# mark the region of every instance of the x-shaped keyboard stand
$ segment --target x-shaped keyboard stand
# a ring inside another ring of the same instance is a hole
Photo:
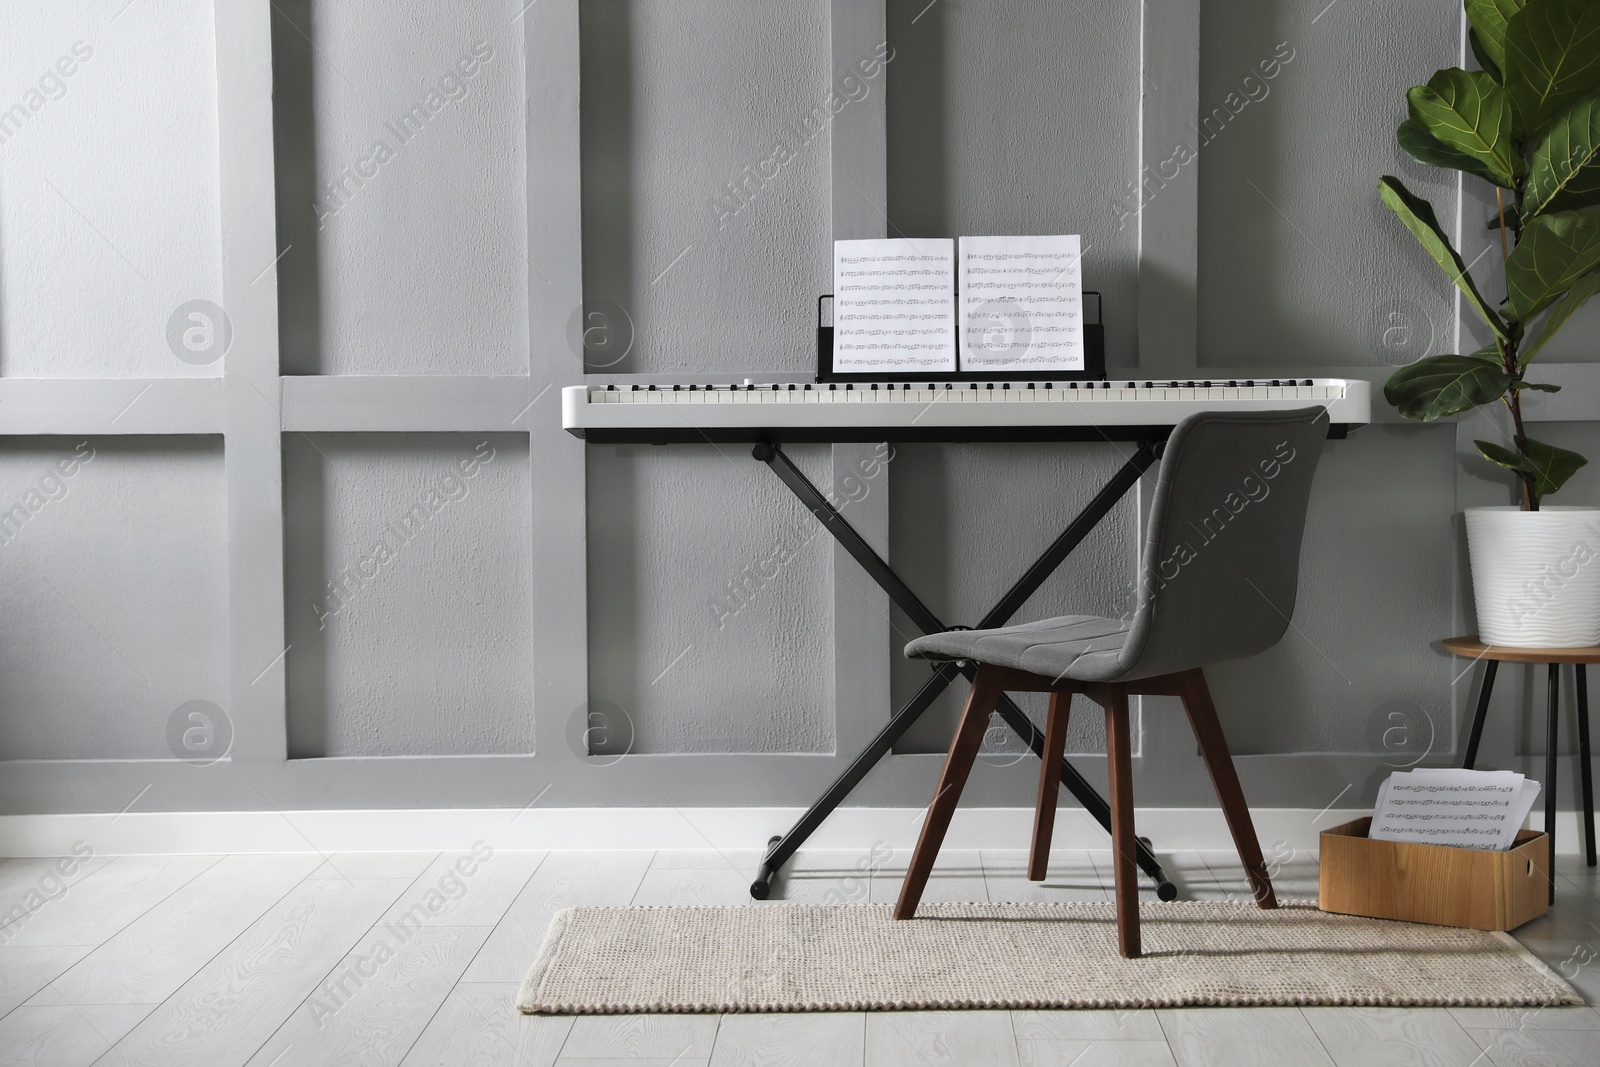
[[[976,669],[971,663],[944,663],[935,664],[932,676],[891,719],[785,836],[771,838],[759,873],[749,889],[754,899],[767,899],[775,874],[958,675],[972,679]],[[751,454],[769,467],[916,626],[929,634],[952,629],[942,623],[774,442],[756,444]],[[1158,459],[1163,442],[1144,440],[1121,468],[977,625],[977,630],[1003,626]],[[1062,758],[1061,783],[1103,827],[1110,831],[1110,809],[1105,799]],[[1011,699],[1002,694],[996,710],[1011,729],[1042,759],[1043,735]],[[1137,853],[1137,863],[1156,883],[1159,900],[1173,900],[1177,889],[1166,877],[1147,840],[1140,838]]]

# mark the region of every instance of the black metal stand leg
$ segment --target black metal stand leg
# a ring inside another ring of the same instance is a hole
[[[750,891],[754,899],[766,899],[770,892],[771,883],[777,872],[877,763],[886,755],[905,732],[926,710],[958,673],[954,664],[941,664],[934,674],[857,756],[822,796],[818,798],[786,834],[769,840],[767,852]]]
[[[768,840],[769,848],[750,891],[755,899],[766,899],[776,872],[867,774],[956,675],[955,665],[943,664],[785,835]],[[760,444],[753,449],[753,457],[766,463],[885,592],[925,634],[948,629],[776,445]],[[1157,458],[1158,446],[1143,444],[1070,525],[980,622],[981,627],[1002,625],[1052,573]],[[1106,829],[1111,829],[1108,803],[1063,758],[1062,783]],[[1002,697],[999,709],[1004,719],[1042,759],[1043,739],[1010,698]],[[1139,839],[1138,864],[1156,882],[1159,900],[1174,900],[1177,888],[1166,878],[1147,839]]]
[[[1559,689],[1559,664],[1551,663],[1548,667],[1547,696],[1547,712],[1545,804],[1545,829],[1548,840],[1549,901],[1553,905],[1555,901],[1556,821],[1557,808],[1556,795]]]
[[[1498,666],[1498,661],[1491,659],[1486,661],[1477,704],[1463,765],[1463,769],[1472,769],[1475,764],[1483,727]]]
[[[1589,725],[1586,678],[1586,665],[1579,662],[1576,666],[1576,686],[1582,796],[1585,821],[1586,862],[1589,867],[1596,867],[1596,841]]]

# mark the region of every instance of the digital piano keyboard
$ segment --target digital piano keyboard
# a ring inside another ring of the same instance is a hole
[[[1329,410],[1330,436],[1342,437],[1351,428],[1370,422],[1370,384],[1364,380],[1300,379],[1032,382],[681,384],[572,386],[562,389],[563,427],[579,438],[598,443],[653,443],[943,441],[1058,441],[1162,439],[1184,417],[1202,411],[1290,410],[1316,405]]]

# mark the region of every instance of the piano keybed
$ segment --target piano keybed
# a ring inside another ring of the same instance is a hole
[[[644,443],[770,441],[807,442],[1151,439],[1160,436],[1190,413],[1212,410],[1289,410],[1315,405],[1327,408],[1335,435],[1370,421],[1370,385],[1365,380],[1285,379],[842,383],[642,384],[564,387],[563,426],[576,436],[597,442]]]
[[[1085,403],[1150,401],[1337,400],[1345,396],[1345,382],[1313,379],[1276,379],[1268,380],[1190,381],[1117,381],[1053,383],[994,382],[948,383],[890,383],[643,385],[594,387],[589,389],[589,403],[741,404],[768,403],[908,403],[912,404],[1038,402]]]

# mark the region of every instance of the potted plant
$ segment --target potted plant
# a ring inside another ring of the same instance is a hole
[[[1527,390],[1558,391],[1524,377],[1532,360],[1600,284],[1600,154],[1600,0],[1465,0],[1471,48],[1481,70],[1445,69],[1407,92],[1409,117],[1396,133],[1401,148],[1421,163],[1465,172],[1490,183],[1495,193],[1494,230],[1503,267],[1504,299],[1491,303],[1440,226],[1432,206],[1391,175],[1381,178],[1380,196],[1450,278],[1493,337],[1491,343],[1470,354],[1428,356],[1392,374],[1384,395],[1405,417],[1429,422],[1490,404],[1504,404],[1511,424],[1501,439],[1475,441],[1484,458],[1516,475],[1520,503],[1506,508],[1467,508],[1466,525],[1481,640],[1525,648],[1600,645],[1600,509],[1551,507],[1543,502],[1586,462],[1582,455],[1530,438],[1524,427],[1522,397]]]

